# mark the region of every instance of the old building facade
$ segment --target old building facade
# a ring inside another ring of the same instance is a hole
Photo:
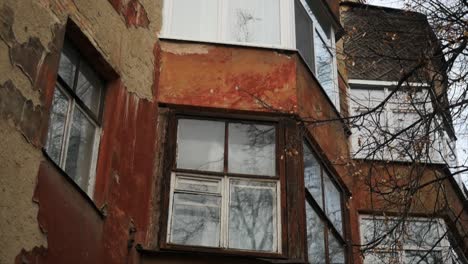
[[[347,52],[356,54],[350,33],[369,24],[369,18],[390,16],[388,27],[397,26],[390,21],[401,21],[403,12],[335,0],[238,0],[40,0],[5,0],[0,3],[0,131],[2,147],[0,151],[0,263],[381,263],[392,263],[388,258],[408,263],[436,252],[448,263],[466,263],[468,248],[468,204],[458,186],[441,160],[418,162],[385,157],[370,159],[355,154],[363,134],[350,124],[349,117],[362,109],[351,98],[360,98],[360,90],[386,91],[396,86],[401,76],[393,71],[387,75],[363,74],[364,60],[350,61]],[[379,243],[370,253],[361,251],[376,227],[399,221],[403,216],[405,221],[396,225],[399,232],[411,235],[438,229],[434,248],[423,245],[406,245],[404,238],[400,247],[390,249]],[[414,170],[423,186],[408,198],[400,190],[392,194],[403,203],[389,205],[388,198],[372,190],[373,182],[414,179]],[[450,121],[442,129],[450,139]]]

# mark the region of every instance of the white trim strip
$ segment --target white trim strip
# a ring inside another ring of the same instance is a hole
[[[398,83],[398,81],[385,81],[373,80],[353,79],[349,79],[348,82],[348,84],[356,84],[367,85],[386,86],[396,86]],[[429,86],[427,83],[415,82],[410,82],[408,84],[411,86],[430,87]]]

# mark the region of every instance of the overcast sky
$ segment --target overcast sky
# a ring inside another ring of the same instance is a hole
[[[373,5],[383,6],[397,8],[402,8],[404,3],[404,1],[402,0],[368,0],[367,3]]]

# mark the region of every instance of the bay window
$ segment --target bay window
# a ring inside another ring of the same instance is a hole
[[[336,264],[345,263],[345,245],[343,225],[343,221],[342,194],[336,184],[325,169],[316,158],[310,145],[305,141],[303,145],[304,161],[304,178],[305,186],[307,242],[308,254],[309,263],[334,263]]]
[[[168,244],[276,253],[281,253],[280,182],[277,166],[277,130],[275,124],[220,120],[196,119],[180,117],[177,121],[177,146],[175,164],[171,173],[171,184],[167,236]]]
[[[275,0],[164,0],[164,17],[161,37],[168,38],[208,42],[216,42],[287,49],[297,49],[335,107],[339,110],[340,106],[338,84],[338,73],[336,64],[335,31],[336,26],[332,15],[321,0],[293,0],[289,1]]]

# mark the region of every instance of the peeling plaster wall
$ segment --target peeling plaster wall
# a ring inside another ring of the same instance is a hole
[[[295,73],[296,61],[286,54],[270,50],[245,47],[232,47],[163,41],[161,41],[161,72],[159,101],[165,103],[196,106],[223,108],[269,112],[280,111],[288,112],[294,111],[297,103],[295,91]]]
[[[46,235],[41,232],[37,221],[38,206],[33,202],[32,197],[36,183],[36,177],[39,165],[42,159],[42,155],[20,134],[16,132],[11,121],[4,121],[0,122],[0,134],[2,138],[0,157],[0,263],[12,263],[18,253],[22,249],[30,250],[36,246],[43,246],[47,247]]]
[[[157,35],[161,26],[162,0],[5,0],[0,2],[0,206],[0,263],[105,263],[111,258],[115,264],[129,261],[127,243],[129,222],[134,221],[138,227],[137,242],[145,244],[144,226],[148,220],[150,186],[153,162],[152,157],[133,150],[138,149],[151,152],[155,142],[157,83],[158,44]],[[68,17],[78,26],[94,48],[119,75],[119,80],[108,88],[116,90],[106,96],[104,126],[109,127],[109,131],[104,131],[102,142],[121,146],[130,141],[135,142],[118,153],[107,147],[100,146],[104,154],[102,164],[98,164],[98,179],[120,174],[120,182],[132,183],[133,177],[138,177],[136,187],[105,185],[95,201],[96,206],[107,206],[109,215],[105,221],[96,218],[98,214],[74,186],[66,183],[65,178],[44,156],[42,152],[54,87],[59,56]],[[125,199],[132,200],[131,194],[139,192],[135,188],[139,188],[144,195],[134,201],[140,202],[147,200],[143,215],[139,210],[129,211],[129,207],[135,208],[135,204],[116,199],[124,190],[130,194]],[[133,153],[132,159],[135,163],[129,162],[132,169],[124,171],[118,164],[107,163],[106,157],[128,159],[127,153]],[[129,128],[127,122],[133,122],[132,130],[139,133],[129,133],[129,129],[119,132],[119,142],[106,137],[110,130],[119,131],[120,127]],[[132,116],[109,123],[116,109]],[[101,241],[103,248],[90,241]],[[79,255],[72,252],[81,248]],[[106,231],[107,243],[102,237]],[[57,218],[62,221],[58,227]],[[86,229],[77,228],[73,223]],[[58,200],[57,206],[51,206]],[[126,98],[123,103],[119,98]]]

